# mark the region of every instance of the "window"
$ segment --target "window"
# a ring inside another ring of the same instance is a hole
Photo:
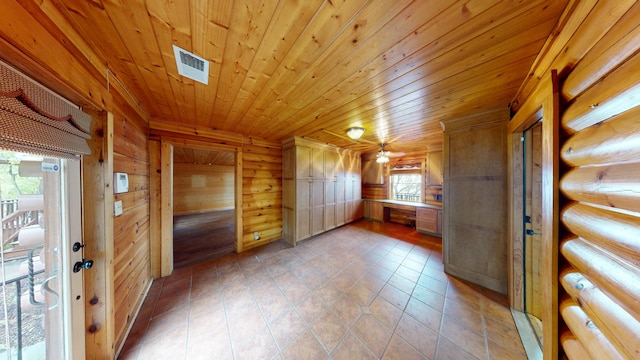
[[[421,201],[422,181],[422,175],[413,172],[409,173],[400,170],[398,171],[392,171],[390,178],[390,187],[391,199],[396,200],[419,202]]]

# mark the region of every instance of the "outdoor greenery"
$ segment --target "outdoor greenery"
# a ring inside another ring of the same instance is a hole
[[[420,201],[421,189],[422,184],[421,175],[415,174],[393,174],[390,178],[392,194],[392,198],[397,200]]]
[[[32,156],[27,157],[27,155],[6,151],[0,151],[0,199],[5,200],[10,200],[17,199],[19,195],[26,194],[36,194],[40,193],[41,178],[37,177],[21,177],[19,174],[19,165],[21,161],[26,159],[33,160]]]

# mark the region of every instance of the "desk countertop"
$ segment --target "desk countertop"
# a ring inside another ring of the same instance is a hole
[[[419,208],[429,208],[442,209],[442,202],[428,201],[426,203],[422,203],[406,201],[395,200],[387,199],[362,199],[365,200],[379,202],[389,204],[408,206]]]

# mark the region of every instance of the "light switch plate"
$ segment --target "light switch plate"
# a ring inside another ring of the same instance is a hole
[[[122,214],[123,212],[122,201],[120,200],[114,202],[114,212],[115,216],[123,215]]]

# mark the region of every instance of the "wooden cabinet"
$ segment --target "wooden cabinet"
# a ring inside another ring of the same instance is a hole
[[[428,233],[434,235],[442,236],[442,210],[434,208],[417,208],[416,213],[416,229],[421,232]]]
[[[384,222],[384,210],[383,205],[381,202],[369,200],[364,200],[364,217],[368,220],[379,222],[381,223]]]
[[[442,186],[442,178],[443,166],[442,168],[443,160],[443,154],[442,151],[430,152],[427,155],[427,177],[426,186]]]
[[[374,160],[366,160],[363,162],[362,179],[362,183],[368,185],[384,185],[384,165],[376,162],[374,158]]]
[[[291,138],[283,142],[283,238],[294,246],[297,242],[332,229],[362,217],[360,154],[298,138]]]
[[[444,197],[443,260],[445,272],[506,295],[508,282],[507,209],[507,126],[509,119],[509,112],[505,109],[483,113],[468,117],[444,121]]]

